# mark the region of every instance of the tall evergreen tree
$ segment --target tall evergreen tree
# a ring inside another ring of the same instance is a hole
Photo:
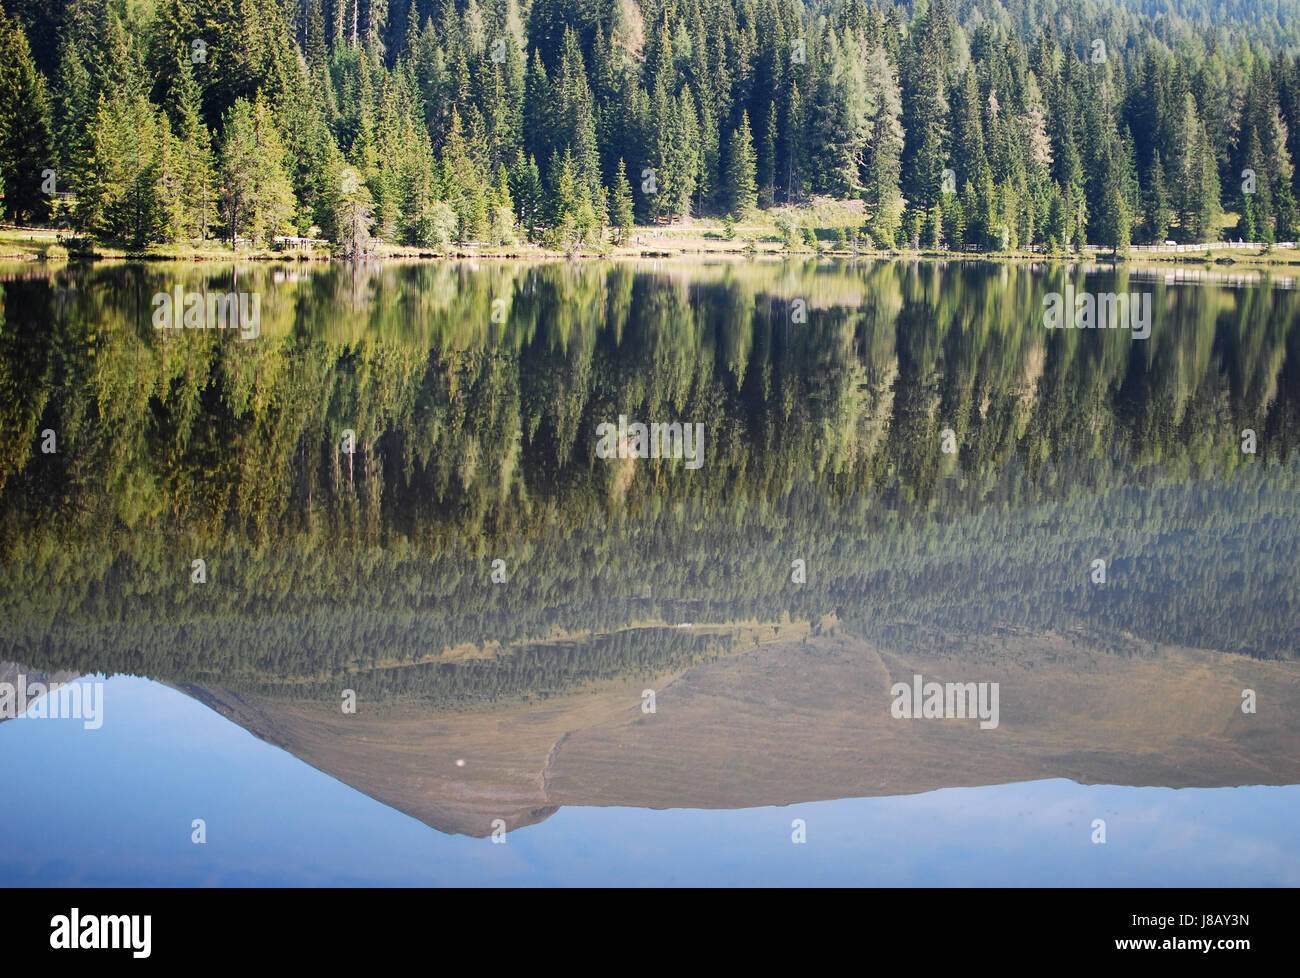
[[[57,166],[51,146],[51,127],[50,108],[44,79],[37,71],[27,39],[19,25],[0,10],[0,187],[3,191],[3,212],[8,219],[17,223],[44,221],[50,212],[50,199],[43,187]]]
[[[779,139],[776,104],[774,100],[767,103],[766,121],[763,126],[757,162],[756,178],[760,206],[769,207],[774,203],[776,176],[776,158]]]
[[[904,146],[904,134],[901,122],[901,94],[893,68],[884,49],[876,49],[868,62],[868,82],[872,89],[875,111],[872,119],[864,197],[867,205],[872,233],[880,244],[891,248],[895,244],[905,203],[900,191],[901,159]]]
[[[943,0],[937,0],[925,12],[919,25],[914,28],[906,56],[903,107],[905,142],[902,188],[910,206],[919,212],[929,211],[938,201],[943,190],[943,170],[947,168],[948,110],[947,96],[948,32],[947,12]]]
[[[742,112],[740,125],[732,132],[728,147],[726,181],[729,193],[729,211],[738,218],[742,218],[751,213],[757,204],[756,164],[751,131],[747,112]]]
[[[634,222],[633,200],[630,185],[627,179],[624,161],[620,158],[610,206],[610,223],[616,234],[616,243],[621,244],[626,243]]]
[[[294,194],[284,167],[286,153],[282,139],[275,126],[269,105],[259,98],[255,103],[239,98],[228,112],[223,125],[224,136],[219,165],[220,192],[219,199],[220,212],[233,246],[240,237],[247,237],[255,243],[266,243],[272,236],[290,230],[295,207]],[[348,193],[361,178],[350,175],[338,181],[339,194]]]
[[[168,172],[168,153],[173,152],[165,117],[139,92],[122,91],[108,99],[101,95],[93,131],[89,178],[78,198],[77,218],[80,226],[106,238],[120,240],[136,246],[170,237],[172,199],[164,180]]]

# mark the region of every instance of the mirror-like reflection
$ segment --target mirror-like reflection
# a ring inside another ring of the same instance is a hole
[[[1088,784],[1206,787],[1298,784],[1300,463],[1296,458],[1300,294],[1288,278],[1119,268],[934,263],[643,263],[129,266],[1,275],[0,656],[14,675],[124,673],[165,682],[341,781],[442,831],[477,836],[535,824],[570,806],[737,809],[1062,778]],[[156,296],[209,292],[257,295],[257,330],[155,329]],[[1053,295],[1150,296],[1150,329],[1047,329],[1043,318]],[[997,717],[981,720],[900,715],[898,684],[998,684]],[[702,425],[699,457],[635,457],[637,425]],[[609,424],[617,457],[604,458],[599,431]]]

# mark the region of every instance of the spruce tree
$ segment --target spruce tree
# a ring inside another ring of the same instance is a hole
[[[616,178],[610,206],[610,222],[617,236],[616,240],[618,244],[626,244],[634,222],[633,200],[630,185],[627,178],[624,162],[621,158],[618,163]]]
[[[255,103],[239,98],[226,115],[223,130],[224,137],[219,166],[220,192],[218,205],[233,247],[242,235],[257,244],[290,229],[295,207],[293,191],[284,168],[286,154],[282,139],[275,126],[268,104],[259,98]],[[339,198],[352,195],[360,181],[360,175],[351,174],[339,178],[336,185]]]
[[[1161,244],[1167,237],[1171,217],[1169,208],[1168,195],[1165,185],[1164,168],[1157,151],[1149,168],[1147,203],[1145,218],[1148,240],[1156,244]]]
[[[510,172],[510,182],[511,194],[516,206],[518,218],[530,239],[535,239],[541,216],[541,209],[543,198],[542,184],[539,170],[535,160],[531,157],[525,158],[521,149],[517,154],[515,163]]]
[[[46,171],[57,172],[51,145],[51,125],[49,101],[44,80],[37,71],[27,39],[18,23],[8,18],[0,7],[0,185],[3,189],[3,212],[7,219],[19,224],[46,220],[50,211],[50,199],[43,189],[49,177]]]
[[[93,130],[89,177],[78,198],[77,220],[80,226],[101,236],[138,246],[170,237],[169,204],[164,178],[167,173],[167,123],[161,113],[138,91],[120,91],[111,98],[101,96]]]
[[[777,121],[777,110],[775,101],[769,101],[758,158],[756,179],[758,184],[759,204],[764,207],[771,207],[774,201],[776,172],[776,156],[779,143],[779,133]]]
[[[1222,221],[1221,191],[1215,154],[1209,144],[1205,129],[1201,124],[1196,133],[1196,147],[1192,166],[1194,211],[1192,226],[1198,241],[1214,242],[1221,239]],[[1273,227],[1270,222],[1262,228],[1265,241],[1273,242]]]
[[[922,22],[914,28],[906,59],[903,107],[905,142],[902,188],[909,206],[921,212],[929,211],[939,200],[943,187],[942,171],[947,167],[946,146],[948,137],[947,68],[947,15],[942,0],[938,0],[923,16]]]
[[[182,239],[206,239],[211,221],[215,216],[215,175],[210,133],[202,122],[199,90],[188,65],[183,65],[177,82],[178,98],[177,118],[174,129],[179,162],[177,169],[180,199],[176,203],[175,237]]]
[[[732,132],[728,147],[726,178],[729,212],[739,220],[745,219],[757,206],[756,164],[751,132],[747,112],[742,112],[740,125]]]
[[[864,196],[870,218],[870,230],[880,246],[892,248],[895,244],[905,203],[900,192],[901,160],[904,144],[904,134],[900,119],[901,111],[901,95],[895,74],[884,49],[877,48],[868,60],[868,81],[875,106],[871,127]]]

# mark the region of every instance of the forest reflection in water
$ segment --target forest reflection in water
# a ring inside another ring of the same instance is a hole
[[[486,793],[515,798],[514,823],[564,803],[744,805],[876,793],[1052,775],[1130,783],[1294,783],[1298,568],[1296,435],[1300,291],[1260,273],[1190,275],[1158,269],[907,262],[509,263],[362,266],[132,264],[1,275],[0,658],[33,670],[143,674],[177,686],[354,785],[383,770],[364,790],[476,835],[486,808],[442,812],[437,790],[403,796],[428,759],[477,749]],[[1000,727],[890,722],[890,685],[917,675],[1003,683]],[[153,327],[153,297],[176,291],[257,294],[258,334]],[[1052,294],[1151,294],[1151,332],[1045,328],[1045,296]],[[704,460],[600,457],[598,427],[627,422],[703,424]],[[1239,695],[1247,685],[1272,699],[1272,716],[1242,714]],[[668,794],[648,798],[609,773],[628,766]],[[664,773],[683,757],[693,758],[689,784]],[[343,688],[363,706],[354,716],[339,710]],[[645,687],[657,689],[656,712],[641,709]],[[506,785],[492,768],[530,771]]]

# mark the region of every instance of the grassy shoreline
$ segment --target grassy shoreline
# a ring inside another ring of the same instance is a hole
[[[1115,259],[1107,251],[1041,253],[1021,250],[969,252],[964,251],[857,248],[819,241],[819,248],[802,243],[789,247],[766,226],[739,226],[729,238],[722,224],[699,224],[689,227],[635,227],[626,243],[570,252],[528,244],[483,247],[455,245],[443,250],[378,243],[374,260],[464,260],[665,259],[689,257],[979,261],[984,262],[1109,262]],[[342,260],[326,248],[290,249],[241,247],[237,252],[223,242],[211,241],[198,245],[158,245],[140,249],[96,243],[90,252],[70,252],[53,230],[0,228],[0,260],[50,262],[85,261],[175,261],[208,262],[252,261],[311,262]],[[1300,267],[1300,249],[1230,249],[1225,242],[1204,252],[1180,252],[1175,248],[1130,253],[1118,259],[1125,263],[1205,266]]]

